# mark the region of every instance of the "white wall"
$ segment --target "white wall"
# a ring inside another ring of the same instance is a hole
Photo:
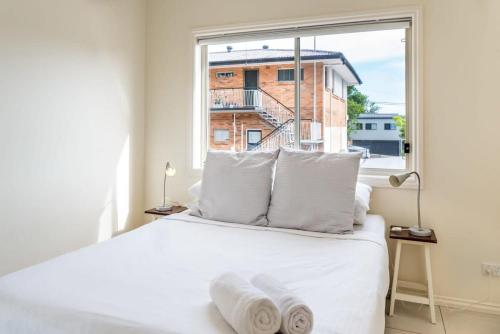
[[[374,117],[367,116],[367,118],[358,117],[357,123],[363,124],[363,129],[353,131],[350,135],[351,139],[356,140],[377,140],[400,141],[400,132],[398,128],[394,130],[385,130],[385,124],[388,123],[396,124],[392,118],[382,118],[378,119]],[[365,123],[372,123],[376,124],[377,130],[365,130]]]
[[[109,237],[113,232],[130,227],[132,222],[142,220],[143,177],[144,75],[145,49],[145,2],[138,0],[43,0],[2,0],[0,7],[0,275]]]
[[[169,195],[179,200],[188,200],[186,189],[196,178],[188,173],[189,116],[192,106],[192,78],[193,68],[191,30],[199,27],[295,18],[422,4],[424,17],[424,162],[425,189],[422,194],[423,223],[437,230],[439,243],[433,252],[436,294],[442,296],[472,300],[486,298],[488,293],[487,279],[480,274],[480,262],[486,260],[500,261],[500,203],[499,188],[500,146],[496,127],[486,125],[500,123],[500,112],[491,99],[496,95],[500,73],[500,49],[497,42],[500,31],[500,2],[493,0],[474,1],[470,0],[358,0],[292,0],[287,2],[263,0],[242,1],[149,0],[148,5],[148,63],[146,133],[146,204],[152,206],[161,199],[162,179],[162,166],[165,159],[173,160],[179,172],[168,188]],[[385,215],[388,224],[415,224],[415,190],[377,189],[374,194],[373,211]],[[402,274],[404,278],[423,278],[418,272],[422,267],[410,261],[421,258],[411,252],[403,260]],[[491,281],[490,301],[500,304],[500,280]],[[463,84],[475,81],[473,86]]]

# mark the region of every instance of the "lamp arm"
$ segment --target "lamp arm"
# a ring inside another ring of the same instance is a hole
[[[167,166],[166,164],[164,175],[163,193],[163,207],[166,207],[165,198],[166,194],[165,196],[166,188],[166,176],[167,178],[166,174]]]
[[[418,181],[418,185],[417,202],[418,220],[418,226],[420,230],[422,227],[421,222],[421,218],[420,201],[421,183],[421,179],[419,173],[415,171],[414,171],[409,174],[414,174],[416,177]]]

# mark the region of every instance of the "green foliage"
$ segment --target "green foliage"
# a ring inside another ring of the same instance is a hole
[[[361,113],[374,113],[378,111],[380,107],[376,103],[369,101],[368,96],[359,91],[355,86],[348,86],[348,102],[347,100],[348,108],[348,115],[349,119],[348,128],[348,134],[349,134],[356,130],[356,126],[358,117]]]
[[[400,138],[404,140],[406,139],[406,117],[404,116],[394,116],[393,118],[395,122],[395,123],[398,128],[400,132]]]
[[[375,113],[381,108],[374,102],[368,102],[367,109],[366,113]]]

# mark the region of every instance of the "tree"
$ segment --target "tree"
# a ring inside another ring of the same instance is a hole
[[[404,116],[394,116],[393,118],[395,122],[397,128],[399,129],[400,133],[400,138],[403,140],[405,140],[406,136],[406,117]]]
[[[367,110],[366,112],[369,113],[376,113],[380,108],[380,106],[379,106],[374,102],[369,101],[368,103]]]
[[[348,86],[348,116],[349,120],[348,125],[348,134],[349,134],[356,130],[356,126],[358,117],[361,113],[376,113],[380,107],[375,103],[369,100],[368,96],[359,91],[355,86]]]

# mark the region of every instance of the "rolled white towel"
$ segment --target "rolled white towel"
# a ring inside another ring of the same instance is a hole
[[[268,295],[279,308],[282,318],[280,332],[284,334],[308,334],[312,332],[313,324],[313,314],[308,306],[281,283],[269,275],[263,274],[259,274],[252,279],[251,283]]]
[[[210,296],[224,318],[238,334],[274,334],[279,330],[281,322],[281,314],[277,307],[268,296],[248,282],[236,275],[231,273],[226,273],[213,280],[210,286]]]

